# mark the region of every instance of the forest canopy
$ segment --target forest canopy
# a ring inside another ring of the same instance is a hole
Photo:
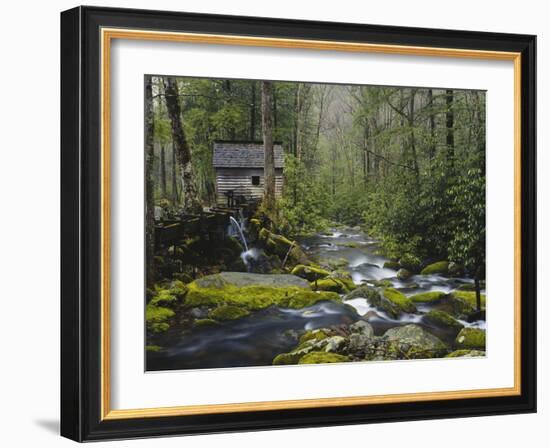
[[[151,108],[146,114],[146,124],[151,130],[150,152],[146,158],[151,175],[148,201],[166,208],[191,212],[216,203],[215,171],[212,165],[214,141],[264,141],[267,117],[273,141],[281,142],[285,159],[283,194],[268,213],[272,230],[291,237],[322,231],[335,223],[363,227],[371,236],[379,238],[388,258],[408,258],[413,265],[425,260],[449,260],[459,263],[477,279],[484,278],[485,254],[485,93],[481,91],[373,86],[317,84],[292,82],[265,82],[253,80],[178,78],[147,76],[145,85]]]

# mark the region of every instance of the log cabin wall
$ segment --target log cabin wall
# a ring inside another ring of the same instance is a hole
[[[263,168],[264,154],[263,142],[236,142],[218,141],[214,143],[213,164],[216,175],[216,184],[217,204],[222,205],[227,204],[228,193],[232,192],[234,199],[243,198],[248,201],[261,199],[264,191],[264,172]],[[282,146],[275,143],[274,148],[275,176],[275,192],[277,197],[282,196],[284,159]]]

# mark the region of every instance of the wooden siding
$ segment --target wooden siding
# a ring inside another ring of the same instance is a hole
[[[218,168],[216,171],[216,180],[217,202],[224,205],[227,201],[226,192],[232,190],[234,193],[234,197],[243,196],[247,199],[261,199],[263,195],[264,184],[263,173],[263,169],[240,168]],[[275,169],[275,188],[276,196],[280,197],[282,193],[283,181],[282,169]],[[257,176],[261,179],[259,185],[252,185],[252,176]]]

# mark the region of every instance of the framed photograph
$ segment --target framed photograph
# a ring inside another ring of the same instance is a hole
[[[79,7],[61,13],[62,323],[61,434],[76,441],[536,412],[536,351],[535,36],[88,7]]]

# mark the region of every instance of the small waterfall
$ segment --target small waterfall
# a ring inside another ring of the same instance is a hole
[[[245,251],[248,251],[248,245],[241,226],[237,220],[232,216],[229,217],[230,221],[232,224],[237,230],[245,249]]]

